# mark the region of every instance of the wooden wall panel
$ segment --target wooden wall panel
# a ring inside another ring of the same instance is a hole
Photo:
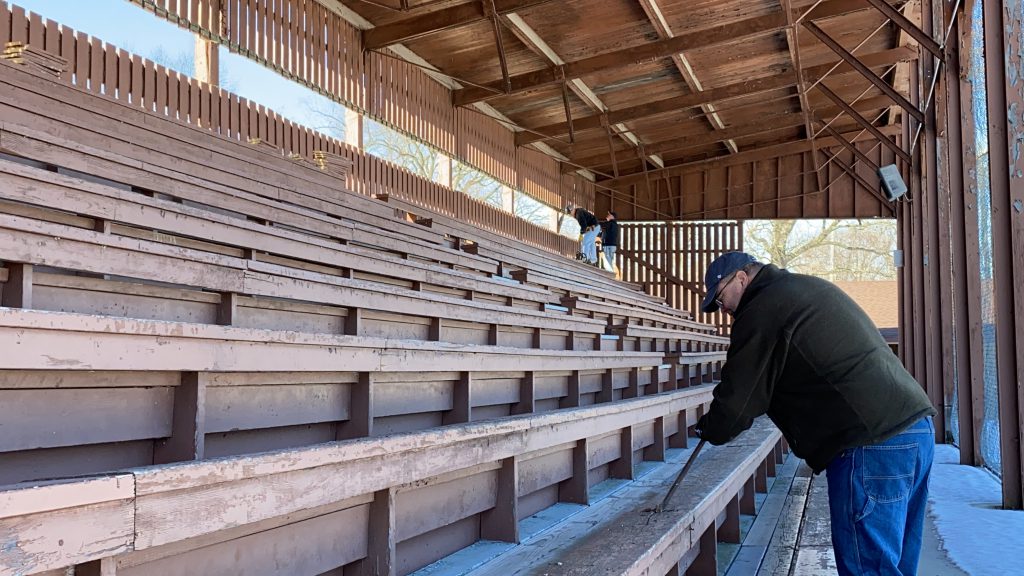
[[[620,220],[698,220],[766,218],[894,218],[890,203],[879,200],[878,192],[869,190],[838,166],[840,161],[851,167],[867,183],[877,182],[878,178],[869,168],[858,162],[847,149],[821,149],[821,164],[833,155],[837,155],[837,160],[822,167],[825,189],[818,190],[812,153],[808,151],[745,161],[741,159],[721,161],[687,169],[684,173],[651,179],[668,188],[659,193],[659,188],[644,181],[623,185],[621,190],[613,193],[600,187],[595,205],[600,213],[610,209],[617,211]],[[877,142],[857,142],[857,147],[876,163],[886,164],[894,162],[894,154]]]

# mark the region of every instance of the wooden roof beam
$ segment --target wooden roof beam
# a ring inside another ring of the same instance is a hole
[[[673,38],[674,35],[659,6],[657,0],[639,0],[642,8],[661,39]],[[671,56],[672,61],[689,88],[694,93],[699,93],[705,91],[685,54],[679,53]],[[713,130],[723,130],[725,126],[713,103],[704,103],[700,106]],[[730,152],[734,153],[738,152],[738,148],[734,141],[727,138],[724,142]]]
[[[561,73],[554,67],[517,75],[511,78],[511,94],[522,93],[559,83],[563,76],[568,79],[579,78],[593,73],[622,68],[703,47],[732,42],[745,37],[774,32],[786,28],[788,19],[781,10],[777,13],[748,19],[654,42],[594,56],[565,64]],[[454,93],[453,100],[455,105],[463,106],[500,96],[504,93],[505,84],[499,81],[482,87],[465,88]],[[812,18],[823,18],[865,9],[864,0],[826,0],[817,5],[807,17]]]
[[[804,77],[804,72],[801,60],[799,41],[799,26],[795,25],[792,15],[792,7],[791,0],[780,0],[784,12],[790,17],[786,31],[786,39],[789,52],[797,77],[797,87],[800,105],[804,120],[805,137],[811,140],[812,148],[812,157],[815,168],[816,183],[820,191],[825,185],[818,160],[817,147],[815,143],[816,134],[812,123],[807,94],[807,87]]]
[[[662,169],[649,171],[648,176],[660,178],[677,176],[683,174],[702,171],[711,168],[752,162],[787,155],[811,151],[811,140],[802,140],[780,144],[776,144],[743,151],[738,154],[726,155],[668,166]],[[603,187],[620,189],[621,187],[645,181],[645,175],[641,172],[623,175],[617,178],[596,181]],[[844,137],[853,142],[863,141],[875,138],[862,130],[843,133]],[[887,136],[902,134],[902,125],[896,124],[879,128]],[[840,145],[833,137],[818,138],[817,144],[823,148]]]
[[[690,94],[656,101],[608,112],[608,122],[616,124],[695,107],[707,102],[716,102],[794,86],[798,83],[795,74],[780,74],[775,76],[742,82],[710,89],[698,94]],[[908,47],[904,47],[861,56],[861,61],[871,67],[888,65],[916,58],[916,51]],[[516,144],[522,146],[548,137],[555,138],[568,134],[568,123],[557,123],[536,128],[528,132],[519,132],[516,136]],[[573,119],[573,128],[577,134],[587,130],[595,130],[603,127],[601,114]],[[833,62],[804,69],[805,77],[812,81],[821,77],[838,63]],[[853,68],[847,63],[840,61],[840,66],[832,75],[852,72]]]
[[[557,66],[564,65],[564,61],[540,36],[536,31],[517,14],[513,12],[506,15],[504,21],[510,30],[524,45],[543,58]],[[607,112],[607,107],[586,83],[579,79],[573,79],[563,82],[563,98],[568,98],[564,93],[566,89],[570,90],[583,102],[593,110],[599,113]],[[614,131],[619,136],[630,146],[638,149],[639,139],[623,125],[618,125]],[[570,120],[568,102],[566,102],[567,125]],[[660,165],[660,159],[651,159]]]
[[[411,17],[363,31],[362,36],[363,50],[377,50],[391,45],[408,41],[430,34],[463,26],[488,19],[490,7],[485,8],[483,2],[476,1]],[[494,0],[494,12],[500,15],[546,3],[552,0]]]
[[[811,117],[812,125],[815,119],[814,109],[808,108],[808,112],[781,113],[764,117],[753,123],[731,126],[723,130],[685,136],[646,144],[646,152],[661,154],[704,145],[729,139],[738,139],[780,130],[803,126],[807,115]],[[584,157],[569,156],[569,161],[576,165],[589,166],[606,166],[608,158],[607,154]],[[875,110],[886,107],[890,101],[885,95],[861,100],[855,104],[863,110]],[[818,111],[823,114],[830,114],[839,110],[829,106]],[[879,130],[878,135],[884,138]]]

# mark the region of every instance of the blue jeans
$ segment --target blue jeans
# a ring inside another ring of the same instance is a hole
[[[589,263],[597,263],[596,240],[601,231],[600,226],[596,226],[588,231],[584,231],[582,235],[582,251]]]
[[[615,270],[615,260],[617,248],[616,246],[603,246],[602,251],[604,256],[604,260],[606,268],[604,269],[614,272]]]
[[[931,417],[925,417],[901,433],[880,443],[846,450],[832,460],[826,469],[830,507],[832,539],[839,575],[860,575],[907,576],[916,574],[922,541],[923,524],[927,503],[928,483],[934,452],[934,432]]]

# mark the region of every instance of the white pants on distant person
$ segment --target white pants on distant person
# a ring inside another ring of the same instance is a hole
[[[597,263],[596,240],[601,231],[600,227],[595,227],[589,231],[585,231],[582,236],[582,251],[584,255],[589,263]]]
[[[615,260],[617,248],[616,246],[604,246],[602,250],[604,257],[604,264],[603,268],[609,271],[615,272]]]

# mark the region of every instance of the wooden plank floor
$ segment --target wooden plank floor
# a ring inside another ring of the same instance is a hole
[[[830,576],[837,573],[835,559],[831,541],[827,486],[827,480],[824,474],[813,476],[809,467],[800,459],[791,455],[779,469],[767,495],[757,495],[757,512],[748,530],[744,529],[742,544],[738,546],[719,543],[719,576]],[[967,576],[964,572],[952,564],[937,537],[931,518],[926,518],[924,539],[919,570],[920,576]]]

